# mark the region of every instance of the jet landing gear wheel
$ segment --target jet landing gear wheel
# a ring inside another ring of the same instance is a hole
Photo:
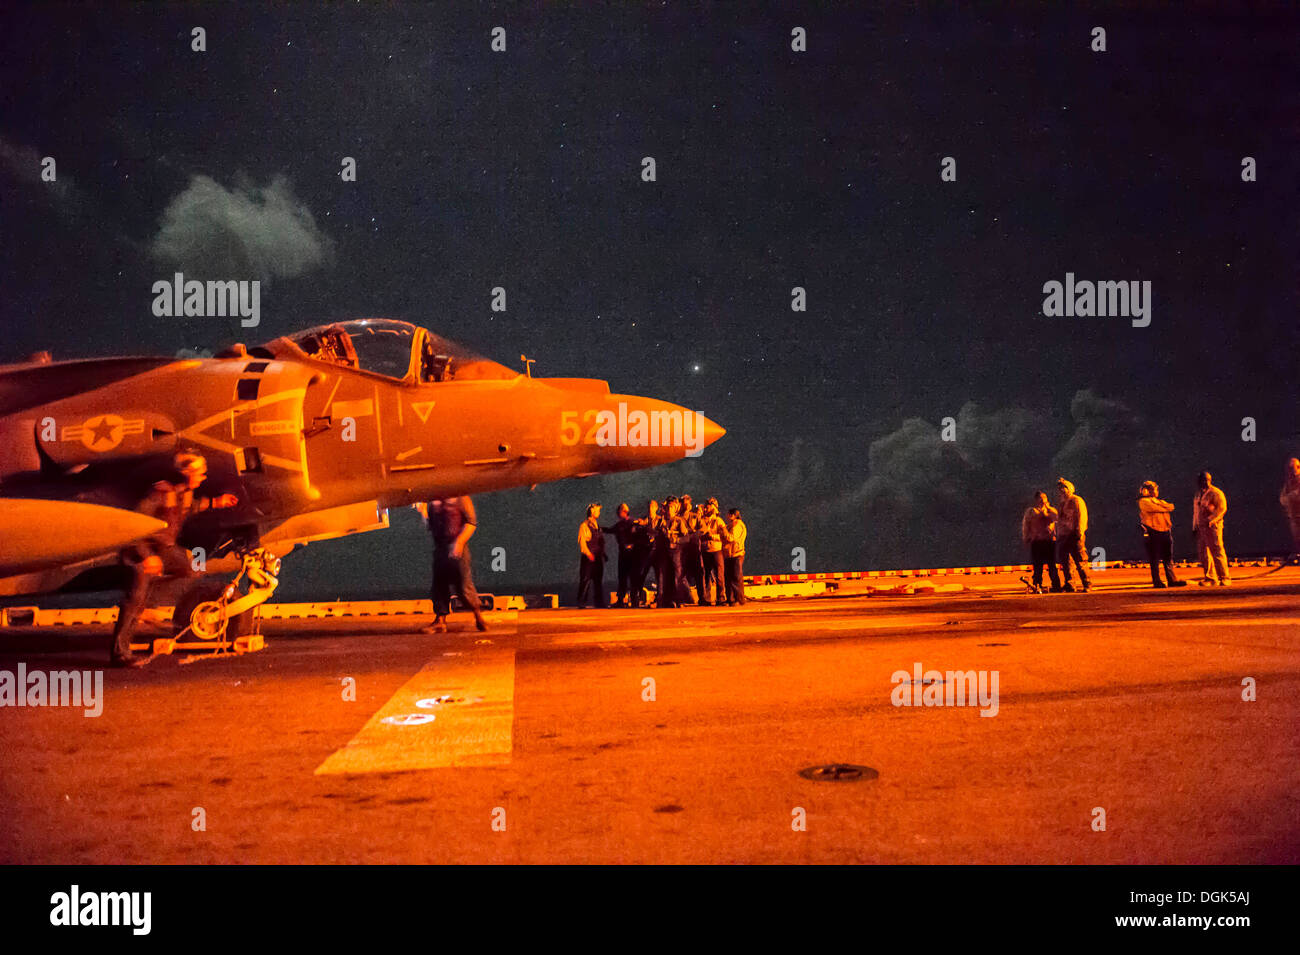
[[[253,609],[227,619],[225,608],[220,599],[228,585],[220,580],[204,580],[191,587],[177,600],[172,619],[173,637],[180,637],[184,643],[215,640],[223,636],[229,642],[253,632]]]
[[[226,612],[219,601],[201,601],[191,612],[189,627],[191,635],[200,640],[214,640],[224,635],[227,627]]]

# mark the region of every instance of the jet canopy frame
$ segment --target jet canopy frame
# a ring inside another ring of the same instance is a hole
[[[456,380],[514,379],[521,375],[423,327],[399,320],[366,318],[337,322],[313,327],[276,340],[266,347],[273,355],[286,350],[286,344],[302,357],[349,368],[367,374],[412,385],[446,382]]]

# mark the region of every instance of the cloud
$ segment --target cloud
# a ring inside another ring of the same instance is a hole
[[[1053,469],[1065,475],[1100,476],[1099,464],[1103,459],[1103,449],[1126,446],[1135,451],[1141,445],[1142,432],[1140,418],[1124,402],[1100,397],[1089,389],[1077,391],[1071,403],[1071,417],[1075,424],[1075,429],[1063,447],[1057,452],[1052,461]]]
[[[66,174],[59,172],[59,167],[56,162],[56,182],[47,182],[42,179],[42,161],[44,156],[34,148],[13,142],[0,135],[0,168],[19,181],[25,184],[39,186],[46,189],[58,200],[69,200],[74,198],[73,187]]]
[[[1145,437],[1142,418],[1123,402],[1081,389],[1071,399],[1068,431],[1049,412],[1016,406],[987,410],[969,401],[956,416],[956,441],[942,441],[940,425],[917,418],[906,419],[898,428],[869,444],[866,479],[826,505],[826,516],[837,515],[842,531],[861,521],[861,550],[864,566],[942,566],[1005,561],[1019,555],[1019,518],[1032,493],[1040,488],[1055,496],[1051,483],[1058,474],[1071,478],[1089,501],[1099,503],[1100,529],[1118,541],[1130,522],[1134,484],[1116,465],[1128,461],[1146,468],[1160,450]]]
[[[868,451],[868,479],[849,494],[845,502],[865,506],[867,510],[909,516],[932,515],[949,519],[992,504],[1005,487],[1029,484],[1042,471],[1041,450],[1054,444],[1050,425],[1045,416],[1017,407],[984,412],[974,402],[967,402],[955,417],[956,441],[942,441],[940,426],[917,418],[907,419],[899,429],[871,443]]]
[[[826,460],[820,449],[801,438],[794,438],[791,444],[790,451],[785,468],[776,475],[773,490],[782,495],[791,495],[797,492],[805,493],[820,484],[825,468]]]
[[[228,189],[207,176],[193,176],[188,187],[168,203],[151,246],[152,256],[196,277],[232,277],[249,276],[266,281],[273,278],[293,278],[319,267],[332,259],[333,243],[320,231],[307,207],[294,196],[286,178],[277,176],[264,188],[246,184]]]

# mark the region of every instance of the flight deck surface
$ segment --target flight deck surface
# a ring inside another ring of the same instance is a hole
[[[1300,568],[1272,570],[1242,568],[1234,587],[1151,590],[1138,570],[1108,571],[1091,594],[1026,595],[1012,573],[957,594],[831,597],[682,610],[535,610],[489,614],[490,632],[477,634],[468,615],[455,614],[447,634],[418,633],[428,619],[266,621],[266,651],[187,665],[166,657],[141,670],[104,670],[103,715],[90,719],[74,708],[18,707],[1,710],[0,861],[21,863],[400,862],[1295,863],[1300,856]],[[106,626],[0,630],[0,669],[101,669],[107,648]],[[933,697],[943,701],[949,672],[997,673],[997,705],[896,705],[896,690],[917,668],[945,679]],[[865,765],[879,776],[835,782],[802,778],[799,771],[828,764]]]

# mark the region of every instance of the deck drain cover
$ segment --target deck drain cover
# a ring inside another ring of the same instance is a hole
[[[871,780],[878,777],[878,772],[870,767],[851,764],[841,764],[837,763],[810,767],[799,771],[799,775],[803,778],[816,781],[849,782]]]

